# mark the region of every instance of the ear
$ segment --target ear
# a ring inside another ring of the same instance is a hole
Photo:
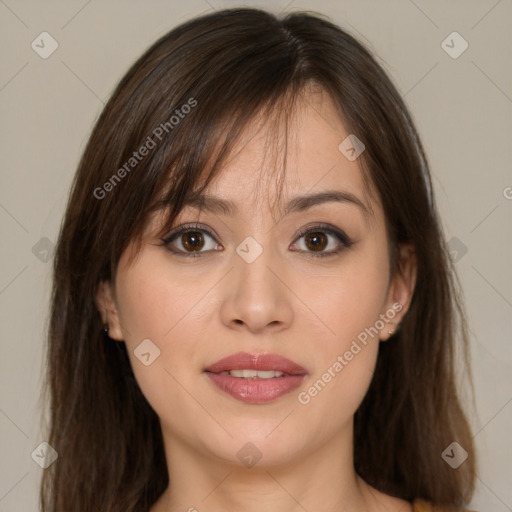
[[[417,270],[417,260],[415,248],[412,243],[400,243],[398,268],[391,280],[384,309],[382,312],[389,319],[380,333],[380,341],[387,341],[396,331],[398,327],[409,308],[416,284]],[[391,319],[391,312],[395,313]],[[394,331],[389,335],[390,329]]]
[[[109,329],[108,333],[109,337],[120,342],[124,340],[121,329],[119,316],[111,283],[108,281],[101,281],[96,291],[95,302],[104,324],[107,324]]]

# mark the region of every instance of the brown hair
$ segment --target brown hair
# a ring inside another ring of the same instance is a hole
[[[346,127],[367,146],[359,160],[365,179],[377,192],[386,216],[392,272],[400,271],[397,250],[401,242],[412,242],[416,250],[418,267],[415,293],[400,330],[389,343],[381,343],[373,381],[355,416],[354,459],[356,472],[376,489],[411,501],[420,497],[439,505],[464,506],[472,496],[475,477],[475,459],[472,438],[455,386],[456,340],[469,370],[467,330],[457,277],[446,249],[434,201],[426,158],[406,106],[387,75],[365,48],[345,31],[318,15],[294,13],[281,18],[257,9],[228,9],[185,22],[161,38],[142,55],[121,80],[94,127],[75,177],[56,250],[47,355],[46,400],[50,403],[48,440],[60,456],[43,474],[40,496],[43,512],[67,510],[114,512],[147,511],[169,484],[159,419],[136,384],[124,343],[106,341],[94,299],[100,281],[114,279],[118,260],[130,241],[139,240],[150,215],[165,204],[170,208],[164,232],[172,225],[185,199],[197,191],[200,178],[208,168],[203,190],[219,170],[244,127],[261,111],[270,120],[292,111],[297,98],[309,83],[319,85],[335,102]],[[455,440],[469,453],[469,458],[455,471],[441,458],[442,451]]]

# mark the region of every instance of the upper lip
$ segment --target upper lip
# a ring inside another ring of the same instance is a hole
[[[252,354],[243,352],[239,352],[221,359],[205,368],[205,372],[220,373],[225,371],[236,370],[249,369],[261,371],[275,370],[290,375],[303,375],[307,374],[306,370],[301,366],[294,362],[278,354],[268,353]]]

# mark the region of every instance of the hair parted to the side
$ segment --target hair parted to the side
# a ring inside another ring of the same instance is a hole
[[[77,170],[57,245],[47,348],[45,401],[49,402],[48,442],[58,451],[59,459],[43,472],[40,494],[42,511],[146,512],[169,484],[159,419],[138,388],[123,342],[106,342],[94,297],[100,281],[114,278],[119,258],[131,241],[139,240],[149,218],[162,204],[169,207],[163,233],[172,225],[186,198],[211,182],[246,126],[262,111],[268,120],[291,113],[298,98],[309,84],[316,84],[334,100],[345,126],[365,144],[366,150],[359,158],[366,184],[380,199],[386,219],[392,272],[399,272],[398,243],[411,241],[417,252],[418,275],[413,300],[399,330],[388,343],[381,343],[374,378],[354,420],[354,464],[361,477],[379,490],[411,501],[420,498],[456,509],[469,503],[475,482],[475,456],[471,433],[457,394],[455,378],[456,343],[469,370],[467,329],[456,275],[447,251],[434,201],[426,158],[409,114],[397,90],[368,50],[342,29],[316,14],[294,13],[281,18],[257,9],[230,9],[195,18],[170,31],[143,54],[121,80],[94,127]],[[455,440],[470,454],[466,462],[455,471],[441,458],[442,451]],[[156,143],[121,179],[98,192],[151,136]],[[170,129],[168,121],[175,111],[192,100],[197,103]],[[152,134],[161,125],[167,126],[158,141]]]

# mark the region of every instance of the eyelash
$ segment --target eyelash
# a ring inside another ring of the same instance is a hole
[[[329,234],[337,238],[341,244],[341,248],[328,252],[314,252],[304,251],[310,256],[316,258],[323,258],[337,255],[343,250],[352,246],[354,243],[343,231],[336,229],[329,225],[320,223],[306,229],[300,230],[296,237],[297,240],[312,232],[321,231]],[[197,231],[206,233],[216,241],[216,237],[212,231],[198,224],[192,225],[184,225],[166,237],[162,239],[163,245],[167,246],[182,234],[192,231]],[[187,252],[168,248],[171,252],[179,256],[190,257],[202,257],[211,251],[199,252]]]

